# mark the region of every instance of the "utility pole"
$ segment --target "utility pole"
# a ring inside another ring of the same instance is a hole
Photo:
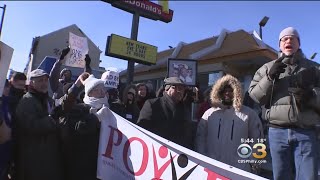
[[[138,12],[134,12],[136,13],[133,13],[132,25],[131,34],[131,39],[135,41],[137,41],[138,32],[139,22],[139,18],[140,16]],[[135,62],[132,60],[128,60],[127,73],[128,71],[127,78],[127,85],[131,84],[133,82],[134,70],[134,66]]]
[[[6,5],[2,6],[4,7],[0,7],[1,8],[3,9],[1,21],[0,28],[0,36],[1,38],[1,34],[3,25],[4,18],[6,7]]]

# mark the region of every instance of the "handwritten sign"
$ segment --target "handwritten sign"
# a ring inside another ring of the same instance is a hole
[[[7,74],[11,60],[13,53],[14,49],[9,46],[6,44],[0,41],[0,98],[2,95],[5,83],[5,80],[7,76]]]
[[[85,65],[85,61],[84,61],[86,53],[87,55],[89,50],[88,46],[88,42],[86,37],[81,37],[69,32],[69,39],[70,51],[67,57],[68,57],[65,63],[66,66],[77,67],[81,67],[82,69]]]
[[[105,81],[104,82],[105,87],[112,88],[117,88],[117,87],[119,83],[119,73],[114,71],[107,70],[107,71],[102,74],[101,79]]]
[[[139,63],[146,64],[154,64],[156,63],[157,55],[157,47],[140,42],[136,41],[126,38],[113,34],[108,38],[108,43],[106,51],[106,55],[109,56],[123,59],[128,60],[132,60]]]

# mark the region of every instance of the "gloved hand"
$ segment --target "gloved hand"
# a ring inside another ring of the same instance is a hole
[[[271,68],[270,67],[269,74],[268,72],[270,78],[273,80],[279,78],[279,75],[284,72],[285,72],[285,68],[287,65],[281,62],[282,61],[278,59],[278,61],[277,59]]]
[[[67,47],[63,49],[61,55],[60,56],[60,60],[64,59],[65,56],[69,53],[70,49],[71,48]]]
[[[86,53],[85,60],[86,66],[90,66],[91,60],[90,56],[87,54]]]
[[[59,119],[59,116],[60,118],[63,114],[62,106],[60,105],[56,107],[55,107],[50,114],[51,117],[55,120]]]

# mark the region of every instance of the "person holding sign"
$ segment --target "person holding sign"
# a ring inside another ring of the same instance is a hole
[[[50,73],[50,79],[49,77],[50,85],[53,93],[53,98],[56,102],[56,105],[58,105],[62,102],[59,99],[65,94],[66,94],[69,88],[73,83],[71,77],[72,79],[72,73],[70,69],[66,68],[65,68],[59,73],[60,70],[63,63],[63,61],[65,61],[67,56],[70,51],[70,47],[65,47],[67,48],[63,49],[59,59],[58,60],[53,66],[53,67]],[[92,73],[92,70],[90,66],[91,60],[90,56],[86,53],[85,60],[85,65],[84,72]]]
[[[108,100],[105,93],[104,82],[100,79],[95,78],[94,76],[84,72],[78,78],[66,95],[64,95],[62,104],[55,108],[55,112],[53,116],[59,123],[60,135],[62,146],[62,152],[65,175],[65,180],[95,180],[96,178],[98,150],[100,127],[99,113],[108,105]],[[76,103],[76,98],[84,85],[85,92],[84,103]]]

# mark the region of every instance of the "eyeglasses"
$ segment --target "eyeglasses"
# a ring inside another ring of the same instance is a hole
[[[292,41],[297,38],[294,36],[286,36],[281,39],[280,40],[280,41],[285,42],[289,40]]]

